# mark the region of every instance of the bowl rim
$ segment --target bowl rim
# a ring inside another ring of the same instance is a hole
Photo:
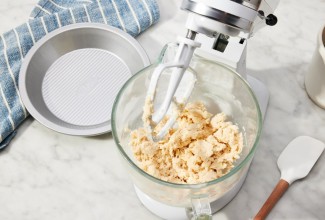
[[[79,29],[94,29],[106,31],[114,34],[128,42],[134,47],[143,62],[144,67],[150,65],[150,60],[147,54],[143,48],[137,40],[127,33],[115,27],[109,25],[97,23],[78,23],[61,27],[47,34],[43,37],[29,50],[24,59],[19,73],[19,80],[18,86],[21,99],[28,112],[39,122],[43,125],[57,132],[70,135],[85,136],[93,136],[103,134],[111,131],[111,123],[107,120],[108,123],[101,123],[105,125],[98,124],[96,127],[85,129],[84,125],[79,127],[82,129],[70,128],[64,127],[59,124],[52,122],[45,117],[38,111],[36,106],[32,104],[27,91],[26,84],[26,78],[28,74],[28,70],[30,63],[34,56],[41,47],[47,42],[56,36],[61,34],[67,32]],[[133,75],[135,73],[130,73]]]
[[[120,90],[114,102],[113,106],[111,119],[112,129],[112,133],[114,141],[119,151],[131,167],[141,174],[146,178],[158,184],[170,187],[181,189],[199,189],[210,186],[223,181],[230,177],[236,173],[245,165],[252,159],[256,150],[258,144],[262,129],[262,115],[259,104],[257,98],[252,89],[246,80],[238,73],[229,67],[222,64],[218,62],[214,62],[209,60],[204,60],[207,62],[218,65],[222,66],[224,68],[229,70],[234,76],[239,78],[243,83],[247,89],[253,99],[257,112],[258,125],[258,129],[256,135],[253,146],[243,161],[242,161],[228,172],[228,173],[216,179],[207,182],[194,184],[188,184],[174,183],[162,180],[151,175],[146,172],[136,165],[129,157],[123,149],[120,143],[116,129],[115,116],[117,112],[116,108],[119,102],[121,96],[123,92],[132,81],[144,71],[148,68],[150,68],[150,66],[139,72],[133,75],[123,86]],[[151,65],[156,65],[155,63]]]

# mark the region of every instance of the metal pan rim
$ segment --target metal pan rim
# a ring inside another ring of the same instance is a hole
[[[71,135],[82,136],[94,136],[110,132],[111,130],[111,125],[110,123],[100,126],[92,128],[83,128],[77,129],[73,128],[63,127],[60,124],[54,123],[47,118],[43,116],[31,101],[27,91],[26,84],[26,78],[29,65],[34,56],[43,45],[54,37],[62,33],[78,29],[98,29],[110,32],[121,38],[125,40],[134,47],[137,52],[143,63],[143,67],[150,65],[150,61],[145,51],[137,40],[127,33],[117,28],[108,25],[96,23],[79,23],[65,26],[55,30],[46,35],[35,44],[29,51],[26,55],[22,63],[19,75],[19,92],[23,103],[26,108],[32,117],[46,127],[60,133]],[[133,75],[134,73],[130,73]]]

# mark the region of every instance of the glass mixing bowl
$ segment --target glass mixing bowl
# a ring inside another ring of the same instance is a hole
[[[200,101],[205,104],[209,112],[216,114],[222,112],[226,113],[228,119],[238,126],[244,137],[244,147],[239,159],[236,162],[233,169],[225,175],[219,178],[205,183],[195,184],[178,184],[164,181],[150,175],[137,166],[137,162],[134,157],[129,143],[131,131],[143,126],[142,117],[144,103],[151,76],[157,64],[152,65],[139,72],[127,81],[118,94],[113,106],[112,115],[112,133],[120,155],[125,166],[128,170],[136,187],[153,199],[160,202],[171,206],[182,207],[193,207],[193,200],[203,198],[210,203],[217,200],[226,194],[236,186],[241,180],[245,178],[255,151],[261,130],[262,122],[261,114],[257,100],[250,87],[244,79],[231,69],[219,64],[194,55],[190,65],[191,69],[197,76],[197,81],[193,91],[188,102]],[[163,51],[158,63],[167,62],[172,59],[177,49],[176,45],[170,43]]]

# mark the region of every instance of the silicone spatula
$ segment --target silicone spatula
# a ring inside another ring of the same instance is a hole
[[[265,219],[268,214],[288,188],[295,180],[301,179],[307,176],[314,165],[324,150],[325,144],[320,141],[315,139],[308,136],[299,136],[290,142],[280,155],[277,162],[281,175],[280,181],[278,183],[258,213],[254,218],[254,220],[260,220]]]

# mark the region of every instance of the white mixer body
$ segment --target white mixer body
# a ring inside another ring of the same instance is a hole
[[[264,84],[246,73],[246,62],[247,40],[259,29],[267,25],[274,26],[278,19],[272,14],[280,0],[183,0],[181,8],[189,12],[187,21],[185,25],[189,32],[186,38],[202,45],[195,50],[195,54],[200,57],[225,65],[233,69],[248,81],[256,96],[264,119],[266,111],[269,97],[268,91]],[[170,206],[161,203],[151,198],[135,186],[137,195],[146,208],[157,215],[165,219],[188,219],[187,210],[184,208]],[[250,166],[247,166],[239,180],[228,192],[218,199],[210,203],[212,213],[214,213],[222,208],[234,198],[242,186]],[[188,63],[188,60],[181,60],[181,63]],[[167,101],[171,102],[171,98]]]

